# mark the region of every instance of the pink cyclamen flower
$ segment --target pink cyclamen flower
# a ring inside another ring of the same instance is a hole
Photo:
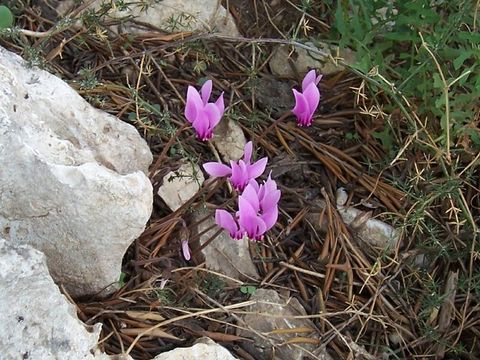
[[[197,137],[204,141],[213,138],[213,129],[219,122],[224,112],[224,108],[223,91],[214,104],[208,102],[212,91],[212,81],[208,80],[203,85],[200,91],[202,95],[193,87],[188,85],[185,113],[185,117],[192,125],[196,131]]]
[[[318,88],[318,84],[322,77],[322,75],[316,76],[315,70],[312,70],[307,73],[302,82],[302,91],[301,93],[294,89],[292,89],[295,97],[296,104],[292,111],[297,118],[298,126],[311,126],[313,115],[318,106],[320,98],[320,93]]]
[[[239,211],[237,211],[235,219],[230,213],[222,209],[217,209],[215,218],[217,225],[228,231],[231,237],[237,240],[241,240],[245,236],[252,240],[261,240],[265,232],[272,228],[278,220],[278,202],[282,193],[277,188],[276,182],[269,177],[264,184],[260,185],[254,180],[251,180],[239,198]]]
[[[230,161],[230,167],[218,162],[209,162],[204,164],[203,167],[210,176],[217,177],[230,176],[230,180],[235,189],[239,191],[242,191],[251,179],[255,179],[263,174],[268,161],[267,157],[260,159],[252,164],[251,160],[253,149],[253,145],[251,141],[245,145],[243,158],[238,161]]]

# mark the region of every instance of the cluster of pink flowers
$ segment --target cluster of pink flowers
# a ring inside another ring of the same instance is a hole
[[[248,142],[245,146],[243,159],[237,161],[230,161],[230,167],[223,164],[214,162],[206,163],[203,166],[207,173],[214,177],[220,177],[229,175],[229,179],[235,189],[241,193],[238,199],[238,210],[234,216],[222,209],[216,210],[216,224],[228,231],[231,237],[237,240],[243,239],[246,235],[250,240],[261,240],[265,232],[272,228],[276,223],[278,216],[278,202],[280,198],[280,192],[277,188],[276,182],[269,176],[267,180],[264,184],[259,184],[255,179],[262,175],[266,167],[268,159],[265,157],[252,164],[251,159],[253,148],[252,142]]]
[[[234,216],[225,210],[221,209],[217,209],[215,218],[218,225],[228,231],[231,237],[237,240],[241,240],[246,236],[252,240],[262,240],[264,234],[274,226],[278,218],[278,202],[282,193],[277,188],[276,182],[269,177],[264,183],[259,185],[256,180],[251,179],[246,187],[238,199],[238,210]]]
[[[212,177],[228,177],[233,186],[240,194],[238,198],[238,211],[233,215],[222,208],[216,210],[215,219],[218,226],[226,230],[233,239],[240,240],[246,237],[254,241],[262,240],[265,233],[274,226],[278,218],[278,204],[281,194],[275,181],[271,179],[271,174],[263,184],[259,184],[256,179],[264,173],[268,160],[265,156],[252,164],[253,143],[250,141],[245,145],[243,158],[237,161],[230,161],[230,166],[217,162],[208,162],[203,165],[204,170]],[[223,96],[223,91],[214,103],[209,101],[212,90],[212,80],[207,80],[199,92],[192,86],[188,86],[185,113],[185,117],[195,130],[198,138],[203,141],[213,138],[213,130],[220,120],[225,110]],[[318,84],[323,75],[317,76],[315,70],[310,70],[302,81],[302,92],[293,89],[295,100],[295,107],[291,110],[297,118],[297,126],[311,126],[314,113],[318,106],[320,99]],[[184,241],[181,246],[185,259],[190,260],[188,241]]]

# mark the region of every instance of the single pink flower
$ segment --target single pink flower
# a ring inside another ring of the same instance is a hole
[[[239,191],[242,191],[251,179],[255,179],[262,175],[266,167],[268,160],[267,156],[261,159],[252,164],[251,160],[253,149],[253,145],[251,141],[245,145],[243,158],[238,161],[230,161],[230,167],[218,162],[209,162],[204,164],[203,167],[210,176],[217,177],[229,176],[231,182],[235,189]]]
[[[277,188],[276,182],[269,177],[264,184],[260,185],[252,178],[239,198],[239,209],[236,214],[235,218],[225,210],[221,209],[216,209],[216,221],[217,225],[228,231],[232,238],[239,240],[246,236],[252,240],[261,240],[266,232],[274,226],[278,218],[278,202],[282,193]]]
[[[215,103],[208,103],[212,89],[212,81],[208,80],[203,85],[201,89],[201,95],[193,86],[188,86],[185,113],[185,117],[192,125],[196,131],[197,137],[204,141],[213,138],[213,129],[219,122],[224,112],[224,108],[223,91]]]
[[[320,93],[318,88],[318,84],[322,77],[322,75],[316,76],[315,70],[312,70],[307,73],[302,82],[302,91],[301,93],[294,89],[292,89],[295,97],[296,104],[292,111],[297,118],[298,126],[311,126],[313,115],[318,106],[320,98]]]

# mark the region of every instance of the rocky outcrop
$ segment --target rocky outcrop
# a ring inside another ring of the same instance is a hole
[[[0,160],[0,236],[15,244],[28,244],[45,253],[50,272],[57,282],[63,284],[69,293],[74,296],[96,293],[109,286],[106,292],[114,290],[113,284],[119,279],[122,258],[127,248],[142,232],[150,216],[152,207],[152,187],[145,173],[152,160],[150,150],[135,128],[106,113],[93,108],[62,80],[42,70],[28,68],[20,57],[0,47]]]
[[[143,32],[152,31],[152,29],[142,25],[146,24],[163,31],[170,32],[188,31],[197,32],[217,32],[225,35],[238,36],[239,33],[233,18],[221,4],[221,2],[216,0],[163,0],[152,2],[146,4],[142,2],[131,2],[125,6],[113,6],[107,11],[105,15],[108,20],[118,20],[120,25],[111,30],[118,32],[125,32],[131,34],[138,34]],[[68,15],[69,11],[78,6],[75,1],[69,0],[60,2],[57,8],[58,13],[63,16]],[[90,4],[89,9],[99,10],[106,1],[100,0],[96,0]],[[131,19],[131,22],[125,19]]]
[[[100,323],[87,329],[77,317],[75,307],[60,292],[48,273],[44,255],[29,246],[15,246],[0,238],[0,346],[2,359],[33,359],[52,360],[63,359],[76,360],[113,359],[97,350],[97,343],[101,328]],[[127,360],[132,358],[125,356],[114,358]]]

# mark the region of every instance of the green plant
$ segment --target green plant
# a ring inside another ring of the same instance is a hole
[[[83,68],[78,71],[78,75],[81,77],[80,88],[84,90],[88,90],[93,89],[99,85],[100,85],[100,82],[96,76],[95,72],[90,68],[86,67],[84,68]]]
[[[118,283],[120,287],[123,287],[125,284],[126,274],[123,272],[121,272],[119,278]]]
[[[226,284],[222,278],[216,275],[209,273],[201,280],[201,282],[199,285],[199,289],[210,297],[214,298],[221,293],[224,288]]]
[[[240,292],[247,295],[253,295],[257,289],[255,286],[241,286],[240,288]]]
[[[14,22],[14,17],[12,13],[8,7],[1,4],[0,9],[0,29],[10,28],[13,26]]]
[[[338,1],[335,13],[335,29],[338,34],[340,46],[354,49],[359,60],[353,65],[354,68],[379,80],[379,84],[386,90],[414,101],[412,105],[420,118],[438,119],[437,123],[431,123],[426,130],[433,133],[436,144],[448,151],[466,136],[471,146],[476,150],[480,149],[480,138],[478,129],[474,125],[476,121],[476,101],[480,96],[480,34],[474,31],[475,2],[453,1],[433,3],[429,0],[393,2],[385,0],[377,1]],[[386,110],[392,111],[397,105],[393,102]],[[371,87],[372,95],[379,90]]]

